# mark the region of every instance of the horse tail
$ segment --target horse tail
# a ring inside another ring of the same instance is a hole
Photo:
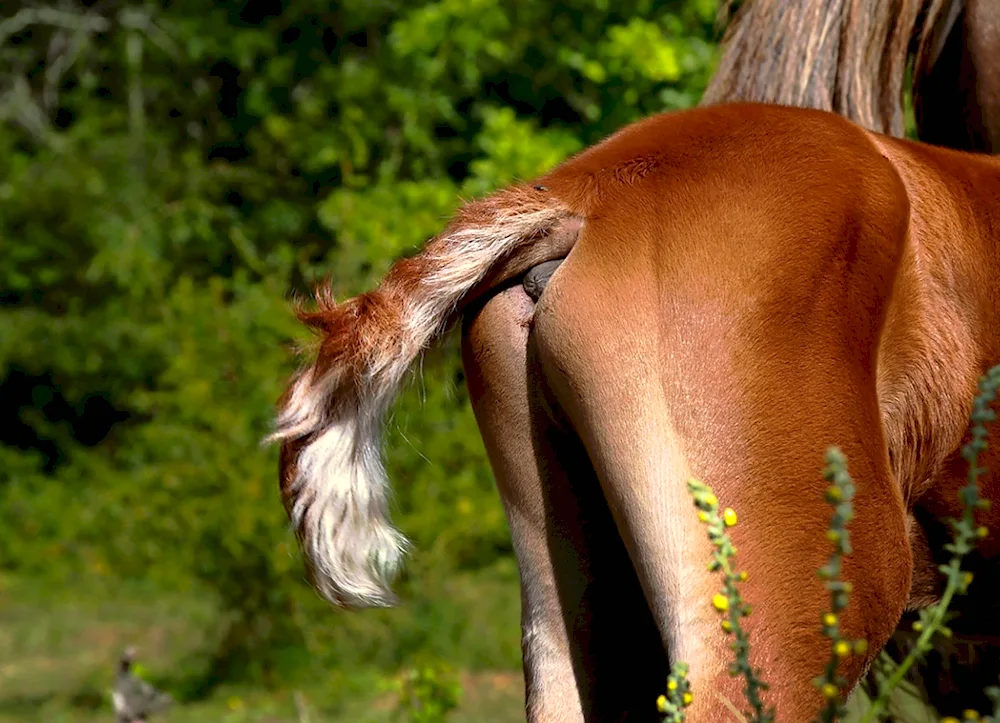
[[[723,22],[732,17],[724,37],[720,64],[701,102],[710,104],[741,100],[814,108],[835,112],[874,131],[900,136],[904,134],[903,89],[910,52],[916,39],[917,65],[922,66],[922,58],[935,52],[937,41],[936,25],[948,22],[952,7],[962,0],[760,0],[746,0],[732,13],[739,0],[730,0],[723,7]]]
[[[396,262],[377,289],[337,304],[327,288],[317,292],[317,310],[299,312],[299,318],[322,337],[315,360],[292,379],[279,407],[276,428],[269,440],[282,442],[281,482],[287,509],[298,534],[316,589],[332,603],[355,607],[386,606],[393,602],[390,584],[408,544],[388,519],[389,488],[380,448],[383,420],[410,366],[435,339],[442,335],[467,304],[488,290],[542,262],[563,257],[575,241],[579,226],[563,223],[574,218],[568,207],[544,187],[516,185],[464,206],[447,228],[413,257]]]

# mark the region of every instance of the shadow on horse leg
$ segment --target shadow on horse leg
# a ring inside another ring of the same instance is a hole
[[[667,674],[665,654],[641,591],[588,459],[576,436],[561,423],[548,402],[529,337],[534,304],[520,286],[503,291],[468,316],[462,344],[471,397],[508,518],[522,581],[522,639],[528,721],[564,723],[579,721],[656,721],[655,698],[663,692]],[[540,295],[547,277],[534,287]]]

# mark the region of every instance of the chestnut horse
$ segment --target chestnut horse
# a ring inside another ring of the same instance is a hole
[[[957,515],[965,470],[958,453],[979,374],[1000,359],[1000,253],[1000,161],[878,135],[829,112],[735,103],[662,115],[629,126],[532,183],[515,185],[464,207],[444,232],[413,257],[397,263],[377,289],[337,305],[327,293],[302,319],[322,335],[317,358],[290,383],[278,420],[282,487],[318,589],[332,602],[353,606],[385,604],[406,543],[389,522],[379,438],[384,417],[410,365],[465,312],[464,350],[473,402],[508,515],[521,573],[528,718],[532,721],[653,720],[668,660],[689,662],[694,695],[690,721],[718,721],[741,702],[741,682],[728,676],[728,641],[709,602],[720,581],[705,569],[710,550],[684,485],[691,475],[707,481],[742,518],[732,533],[746,571],[754,665],[764,670],[780,720],[807,721],[821,703],[812,682],[830,654],[819,622],[830,601],[815,572],[830,552],[824,533],[830,516],[819,471],[826,446],[837,444],[847,453],[858,488],[846,576],[855,590],[841,621],[845,636],[868,639],[868,653],[845,660],[840,670],[855,685],[907,612],[929,605],[939,596],[940,519]],[[540,262],[565,258],[535,305],[517,280]],[[981,548],[987,567],[1000,554],[1000,543],[991,538]],[[996,476],[982,477],[985,498],[1000,500]],[[1000,505],[980,522],[1000,523]]]
[[[548,720],[556,714],[537,703],[540,699],[577,698],[587,701],[574,709],[614,710],[635,691],[655,691],[662,687],[664,656],[655,641],[655,628],[596,479],[575,435],[553,425],[539,425],[539,413],[547,409],[538,363],[524,353],[528,331],[511,320],[530,320],[541,286],[558,261],[530,270],[523,282],[530,299],[516,289],[505,290],[487,305],[471,304],[466,337],[467,366],[477,409],[507,510],[524,581],[524,641],[529,710]],[[911,45],[917,48],[915,98],[920,136],[926,140],[962,148],[992,151],[1000,135],[1000,79],[989,64],[989,48],[998,45],[996,8],[981,0],[908,0],[859,4],[836,0],[820,3],[809,0],[747,0],[730,26],[720,69],[706,95],[706,102],[747,99],[832,109],[870,128],[902,134],[902,77]],[[524,455],[525,439],[507,433],[511,427],[533,428],[534,455]],[[617,661],[626,655],[633,660],[646,659],[645,666],[621,667]],[[534,468],[539,457],[550,459],[543,473]],[[573,704],[561,708],[563,717],[575,718]],[[984,680],[976,680],[971,687],[978,693]],[[558,233],[576,234],[572,224]],[[613,628],[594,623],[614,619]],[[570,642],[559,626],[571,628]],[[648,647],[636,651],[636,640]],[[620,615],[631,607],[633,617]]]
[[[731,17],[724,41],[721,61],[702,102],[758,101],[831,110],[873,130],[902,136],[904,128],[903,88],[912,59],[912,89],[917,135],[924,141],[961,150],[1000,153],[1000,3],[990,0],[869,0],[863,3],[840,0],[745,0],[734,14],[730,2],[723,8]],[[1000,623],[1000,610],[983,605],[983,595],[958,601],[961,610],[952,639],[938,644],[908,677],[939,712],[952,712],[989,703],[982,688],[996,683],[1000,674]],[[900,658],[912,644],[909,615],[887,648],[890,657]]]

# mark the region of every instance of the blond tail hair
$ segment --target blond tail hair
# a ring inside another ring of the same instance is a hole
[[[381,447],[383,421],[411,365],[432,342],[444,333],[466,303],[503,279],[523,272],[536,263],[566,254],[569,236],[551,233],[571,212],[544,187],[517,185],[463,207],[443,233],[432,240],[414,257],[397,262],[377,289],[338,304],[327,289],[317,294],[317,310],[300,312],[300,318],[322,336],[316,359],[293,378],[282,401],[271,440],[282,442],[282,485],[290,516],[297,531],[317,590],[332,603],[355,607],[386,606],[395,602],[389,585],[401,562],[408,542],[389,522],[389,489]]]

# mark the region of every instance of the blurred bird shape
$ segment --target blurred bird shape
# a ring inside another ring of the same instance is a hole
[[[149,715],[163,711],[173,702],[171,696],[156,689],[149,683],[136,675],[132,668],[135,658],[135,649],[130,646],[123,651],[120,659],[114,688],[112,692],[112,697],[117,723],[144,723]]]

